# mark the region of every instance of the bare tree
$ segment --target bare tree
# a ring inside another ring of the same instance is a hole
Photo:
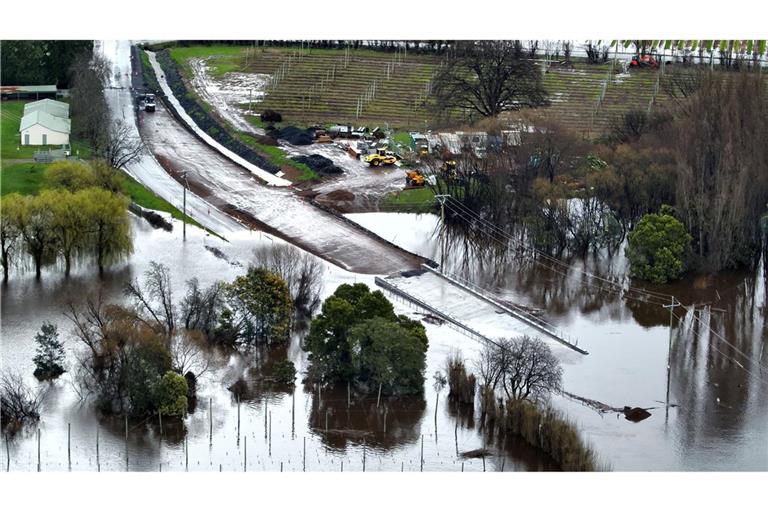
[[[145,279],[143,287],[135,280],[126,284],[124,288],[124,294],[133,299],[136,308],[140,316],[143,311],[153,318],[159,328],[167,334],[173,333],[176,321],[176,309],[173,303],[173,296],[171,284],[170,271],[166,265],[152,261],[149,268],[145,273]]]
[[[501,338],[493,345],[487,345],[481,352],[478,368],[485,387],[495,390],[501,389],[508,400],[540,400],[551,392],[560,390],[562,375],[562,369],[557,359],[546,344],[539,339],[525,335],[511,339]]]
[[[20,374],[3,374],[0,378],[0,423],[3,427],[10,426],[14,428],[19,428],[25,423],[38,421],[40,417],[40,411],[44,395],[43,391],[32,391],[25,383]]]
[[[198,378],[210,369],[211,361],[210,353],[202,348],[206,337],[199,331],[194,331],[186,330],[184,331],[177,331],[172,338],[170,348],[172,361],[172,365],[175,371],[181,375],[185,375],[190,371]]]
[[[131,130],[129,126],[121,120],[116,120],[111,125],[107,133],[100,155],[112,168],[118,169],[122,168],[138,158],[143,154],[146,148],[144,142],[135,131]]]
[[[545,104],[546,93],[542,84],[542,77],[540,68],[524,49],[520,41],[486,41],[464,41],[456,43],[454,51],[440,70],[434,80],[434,93],[437,99],[437,105],[440,110],[455,109],[476,112],[485,117],[498,115],[502,112]]]
[[[73,125],[73,132],[88,142],[93,153],[98,155],[102,152],[107,138],[109,119],[109,113],[104,94],[104,87],[108,78],[109,67],[102,57],[96,54],[84,53],[75,58],[70,69],[71,81],[71,100],[72,114],[78,120]]]
[[[197,330],[209,337],[213,334],[225,302],[225,285],[221,282],[217,282],[205,289],[201,288],[196,277],[187,282],[187,293],[181,303],[181,319],[184,323],[184,327],[189,330]]]
[[[302,314],[309,316],[320,306],[320,294],[322,290],[322,280],[324,272],[323,264],[315,257],[293,246],[284,244],[274,244],[254,250],[255,266],[265,268],[278,275],[284,279],[288,285],[295,309]]]

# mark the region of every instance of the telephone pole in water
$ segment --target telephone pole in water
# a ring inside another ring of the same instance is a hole
[[[670,312],[669,335],[668,347],[667,368],[666,402],[666,410],[665,421],[668,421],[670,392],[671,360],[671,351],[673,335],[673,330],[674,308],[677,306],[682,306],[682,304],[676,300],[675,296],[672,296],[670,305],[663,305],[664,308],[668,308]]]

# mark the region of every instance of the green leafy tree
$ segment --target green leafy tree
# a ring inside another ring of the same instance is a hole
[[[423,325],[405,317],[395,315],[393,306],[380,291],[371,291],[365,284],[357,283],[353,285],[342,284],[323,304],[320,314],[312,322],[304,343],[312,365],[312,374],[320,380],[330,383],[358,382],[384,388],[391,393],[408,393],[418,391],[423,383],[424,356],[428,342]]]
[[[63,188],[73,192],[98,185],[93,171],[87,164],[75,161],[62,160],[51,164],[44,172],[44,177],[47,187],[52,188]]]
[[[224,324],[221,332],[230,332],[231,342],[255,345],[270,345],[288,342],[290,334],[292,305],[289,289],[284,279],[265,269],[251,267],[246,274],[237,278],[227,286],[227,298],[232,313],[224,316]]]
[[[187,393],[188,395],[188,385],[184,377],[171,371],[167,371],[159,381],[156,393],[156,403],[159,411],[162,415],[171,416],[182,416],[186,413],[188,406]]]
[[[63,343],[59,339],[57,326],[48,322],[44,322],[39,333],[35,335],[36,349],[36,354],[32,361],[37,365],[33,375],[40,379],[50,379],[58,377],[65,371],[63,366],[65,357]]]
[[[274,364],[272,368],[272,376],[277,383],[285,385],[293,385],[295,381],[297,373],[294,363],[287,359],[284,359]]]
[[[17,193],[13,193],[2,197],[0,200],[0,262],[3,268],[3,279],[7,283],[10,269],[14,264],[21,247],[21,232],[18,223],[20,218],[21,212],[25,205],[23,197]]]
[[[632,276],[657,283],[662,283],[679,278],[685,270],[685,261],[690,251],[691,237],[681,222],[664,210],[660,213],[644,215],[629,236],[629,241],[626,251],[626,255],[630,263]]]
[[[128,201],[125,197],[99,188],[89,188],[78,193],[84,208],[84,214],[88,221],[88,232],[90,236],[88,248],[95,258],[101,275],[107,265],[119,262],[133,251],[133,244],[127,211]]]

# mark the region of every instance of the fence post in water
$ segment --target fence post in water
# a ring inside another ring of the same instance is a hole
[[[240,435],[240,404],[239,395],[237,398],[237,445],[239,445]]]
[[[363,472],[365,472],[366,464],[366,440],[367,439],[363,438]]]
[[[212,446],[212,398],[209,398],[209,446]]]
[[[325,431],[327,434],[328,430],[328,418],[329,412],[326,408],[325,415]]]
[[[244,456],[243,471],[246,472],[247,464],[247,437],[248,436],[244,437]]]
[[[464,470],[464,462],[462,462],[461,465],[461,471],[463,474]]]
[[[10,456],[9,447],[8,436],[6,433],[5,438],[5,440],[7,460],[7,464],[6,471],[9,472],[10,464]]]
[[[68,446],[67,444],[68,452],[68,470],[71,471],[71,423],[68,423]]]
[[[303,471],[306,471],[306,437],[304,437],[303,440]]]
[[[126,413],[125,418],[125,453],[126,467],[126,471],[128,471],[129,465],[128,443],[128,417]]]
[[[41,470],[41,459],[40,442],[41,432],[39,428],[38,427],[37,434],[37,457],[38,461],[37,464],[37,471],[40,472]]]
[[[423,472],[424,458],[424,453],[423,455],[424,447],[424,436],[422,433],[421,438],[421,445],[420,464],[420,471]]]
[[[163,434],[162,414],[160,410],[158,410],[159,428],[161,438],[163,435]]]
[[[99,439],[99,428],[97,424],[96,441],[96,454],[97,468],[97,472],[100,472],[100,460]]]
[[[458,431],[458,420],[457,418],[455,425],[454,434],[455,432],[455,443],[456,453],[457,457],[459,455],[458,444],[457,429]]]
[[[268,417],[267,419],[268,413],[268,404],[265,398],[264,403],[264,410],[265,414],[264,418],[265,438],[265,440],[267,440],[268,434]]]
[[[383,430],[384,434],[386,434],[387,428],[387,419],[388,409],[385,409],[384,414],[384,421]]]
[[[271,444],[272,426],[271,411],[269,411],[269,455],[271,458]]]
[[[188,440],[186,432],[185,433],[184,443],[185,453],[185,471],[188,471]]]

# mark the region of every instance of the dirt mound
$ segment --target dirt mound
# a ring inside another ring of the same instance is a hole
[[[293,157],[293,159],[306,165],[316,172],[323,174],[341,174],[344,170],[333,164],[332,160],[323,156],[316,154],[305,156],[301,156]]]
[[[281,129],[272,131],[267,134],[274,138],[285,140],[294,145],[309,145],[313,143],[314,139],[314,132],[310,130],[306,130],[290,126],[288,126]]]
[[[355,199],[355,195],[353,193],[346,190],[334,190],[323,197],[328,200],[337,201],[352,201]]]

